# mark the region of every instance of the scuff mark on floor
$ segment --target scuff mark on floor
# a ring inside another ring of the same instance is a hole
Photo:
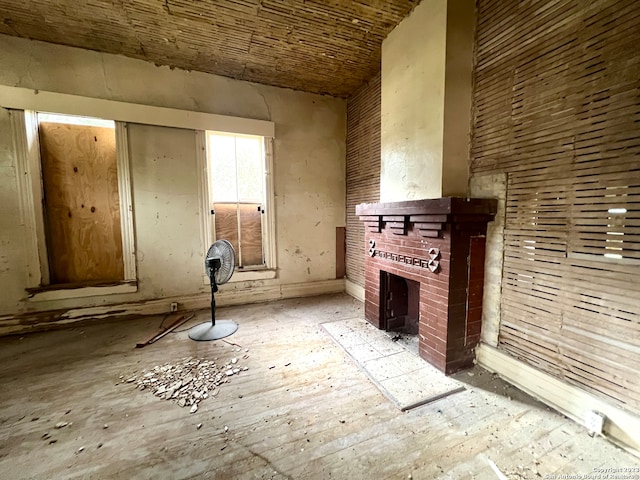
[[[267,458],[261,454],[252,450],[252,449],[246,446],[245,447],[250,453],[264,461],[268,467],[273,469],[276,474],[281,475],[285,478],[289,480],[293,480],[292,477],[291,477],[280,470]]]

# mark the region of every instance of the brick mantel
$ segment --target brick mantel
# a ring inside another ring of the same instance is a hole
[[[496,213],[497,201],[492,199],[471,199],[452,197],[435,199],[387,203],[361,204],[356,207],[356,213],[366,226],[365,245],[365,319],[379,328],[386,328],[385,302],[380,300],[381,287],[384,276],[390,274],[419,283],[419,319],[418,328],[420,356],[447,374],[471,366],[474,358],[474,349],[480,337],[484,267],[484,253],[486,226]]]

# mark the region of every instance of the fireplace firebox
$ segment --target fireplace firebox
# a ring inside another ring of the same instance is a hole
[[[420,286],[419,282],[392,274],[381,270],[380,275],[380,292],[381,297],[384,301],[380,303],[380,314],[382,318],[382,328],[388,331],[392,331],[401,332],[414,335],[418,334],[419,326],[419,294]]]
[[[480,338],[481,326],[486,226],[496,213],[497,200],[445,197],[439,199],[357,205],[356,213],[366,226],[365,247],[365,319],[379,329],[418,334],[419,355],[440,370],[447,374],[472,366],[474,359],[474,350]]]

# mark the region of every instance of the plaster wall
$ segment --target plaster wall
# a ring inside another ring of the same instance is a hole
[[[474,15],[475,5],[473,0],[424,0],[386,38],[382,46],[382,115],[380,201],[387,202],[467,195],[471,112],[474,28]]]
[[[444,114],[447,0],[424,0],[384,40],[382,47],[381,141],[380,202],[388,202],[442,197],[442,173]]]
[[[276,279],[229,285],[235,295],[250,301],[253,287],[307,283],[335,279],[335,227],[345,226],[345,102],[338,99],[249,83],[203,73],[175,70],[128,58],[0,35],[0,85],[12,86],[143,104],[273,121],[275,125],[274,161],[275,214],[278,270]],[[28,301],[24,290],[27,285],[26,252],[23,243],[26,228],[21,218],[20,201],[16,179],[16,163],[8,110],[0,109],[0,292],[0,316],[20,312],[87,307],[208,293],[208,287],[202,284],[202,264],[205,246],[201,244],[195,135],[194,131],[144,125],[128,125],[139,285],[136,293],[39,302]]]
[[[128,130],[132,182],[135,186],[133,204],[136,220],[137,262],[140,293],[149,298],[161,298],[167,295],[186,295],[203,290],[200,263],[204,247],[201,243],[198,190],[192,187],[198,183],[196,164],[196,141],[194,132],[186,129],[157,127],[130,123]],[[179,282],[175,279],[178,272]]]
[[[447,2],[446,67],[443,130],[442,196],[467,196],[468,192],[471,117],[472,105],[472,87],[473,57],[475,26],[474,20],[475,0],[452,0]]]

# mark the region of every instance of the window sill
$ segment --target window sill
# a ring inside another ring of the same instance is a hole
[[[260,280],[271,279],[276,278],[276,270],[272,269],[250,270],[244,271],[236,269],[233,275],[229,281],[229,283],[234,283],[246,281]],[[203,275],[203,285],[210,285],[210,281],[208,275]]]
[[[56,286],[30,290],[28,300],[34,302],[58,300],[70,299],[87,297],[129,293],[134,293],[138,291],[137,282],[133,281],[130,281],[117,284],[97,286],[91,286],[71,288],[56,288]]]

